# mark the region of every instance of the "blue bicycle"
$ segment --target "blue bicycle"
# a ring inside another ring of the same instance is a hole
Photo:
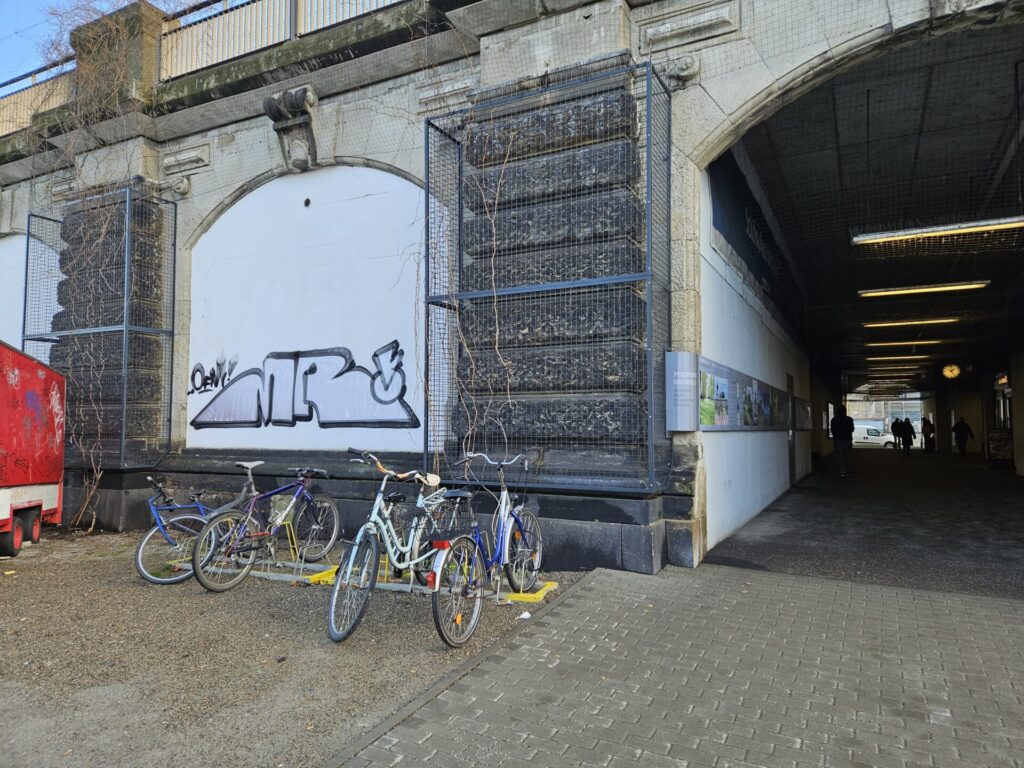
[[[467,453],[454,465],[466,465],[478,457],[497,469],[500,488],[491,529],[493,551],[474,517],[469,534],[451,542],[449,555],[442,567],[437,588],[432,597],[433,616],[438,633],[449,646],[459,647],[467,641],[473,629],[465,623],[466,613],[482,591],[485,577],[499,594],[502,569],[513,591],[526,592],[535,586],[542,565],[543,545],[539,521],[536,516],[521,503],[515,505],[506,483],[505,468],[522,462],[525,472],[528,468],[526,457],[521,454],[505,461],[497,461],[482,453]]]
[[[277,554],[280,535],[284,535],[289,550],[297,560],[292,566],[297,567],[322,560],[336,543],[340,530],[340,516],[334,501],[325,494],[313,494],[310,490],[314,479],[330,477],[325,470],[310,467],[288,468],[296,473],[296,479],[280,488],[253,496],[244,507],[223,511],[211,517],[201,529],[192,552],[192,569],[201,585],[211,592],[223,592],[240,584],[258,561],[266,561],[279,566]],[[240,462],[235,465],[245,469],[253,486],[252,470],[264,462]]]
[[[178,504],[161,483],[150,476],[146,478],[157,492],[146,501],[154,524],[141,539],[135,550],[135,566],[139,574],[149,582],[162,585],[181,583],[192,576],[192,554],[196,538],[212,514],[235,506],[243,501],[247,494],[246,488],[234,502],[215,510],[208,507],[201,500],[205,490],[189,494],[190,503]]]

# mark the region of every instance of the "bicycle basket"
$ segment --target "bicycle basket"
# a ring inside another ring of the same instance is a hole
[[[424,511],[424,537],[429,540],[451,540],[470,533],[475,519],[471,509],[465,504],[454,504],[449,501],[436,507],[428,512]]]

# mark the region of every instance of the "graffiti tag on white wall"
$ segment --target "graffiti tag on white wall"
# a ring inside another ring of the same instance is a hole
[[[403,361],[404,353],[398,340],[393,340],[372,353],[373,370],[357,365],[351,352],[344,347],[305,351],[277,352],[266,355],[261,368],[251,368],[235,375],[225,383],[223,377],[209,384],[222,386],[190,422],[194,428],[259,428],[269,426],[294,426],[298,423],[315,421],[320,428],[362,427],[403,429],[420,427],[420,420],[405,400],[407,387]],[[190,396],[208,394],[212,389],[195,388]]]

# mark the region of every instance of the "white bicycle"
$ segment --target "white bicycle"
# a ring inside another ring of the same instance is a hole
[[[479,575],[465,571],[471,560],[472,541],[464,538],[449,539],[459,504],[472,495],[467,491],[449,491],[443,488],[427,493],[427,489],[440,486],[440,478],[433,474],[423,474],[416,470],[399,473],[384,466],[379,458],[368,452],[349,450],[360,457],[351,461],[372,465],[383,476],[368,519],[359,529],[346,561],[339,566],[331,596],[328,614],[328,635],[335,643],[344,640],[354,632],[365,614],[371,593],[377,587],[381,541],[393,569],[399,572],[409,571],[408,591],[424,591],[434,593],[443,585],[460,604],[457,614],[460,644],[469,639],[479,620],[483,590],[482,568]],[[395,507],[405,501],[405,496],[397,492],[387,493],[388,481],[415,480],[420,486],[413,517],[406,525],[397,524],[393,518]],[[442,639],[452,645],[442,632]],[[466,584],[475,584],[470,590]]]

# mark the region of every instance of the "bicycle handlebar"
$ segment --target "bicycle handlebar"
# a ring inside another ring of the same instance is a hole
[[[440,478],[436,475],[431,474],[423,475],[417,470],[411,470],[403,473],[387,468],[378,457],[367,451],[360,451],[356,449],[350,448],[346,452],[359,456],[361,458],[349,460],[357,463],[372,464],[376,470],[388,476],[400,481],[412,478],[424,485],[433,486],[440,484]]]
[[[523,453],[518,454],[512,458],[501,461],[496,461],[490,458],[487,454],[467,452],[464,458],[456,461],[454,465],[458,465],[470,462],[473,458],[483,458],[485,462],[493,466],[501,467],[510,466],[517,463],[522,460],[524,464],[524,468],[528,468],[528,463],[527,458]]]
[[[151,476],[147,476],[147,480],[162,497],[166,501],[171,504],[175,503],[173,499],[161,483],[156,480]]]
[[[330,477],[327,471],[322,469],[310,467],[289,467],[287,471],[296,472],[297,476],[301,478],[310,478],[317,477],[326,479]]]

